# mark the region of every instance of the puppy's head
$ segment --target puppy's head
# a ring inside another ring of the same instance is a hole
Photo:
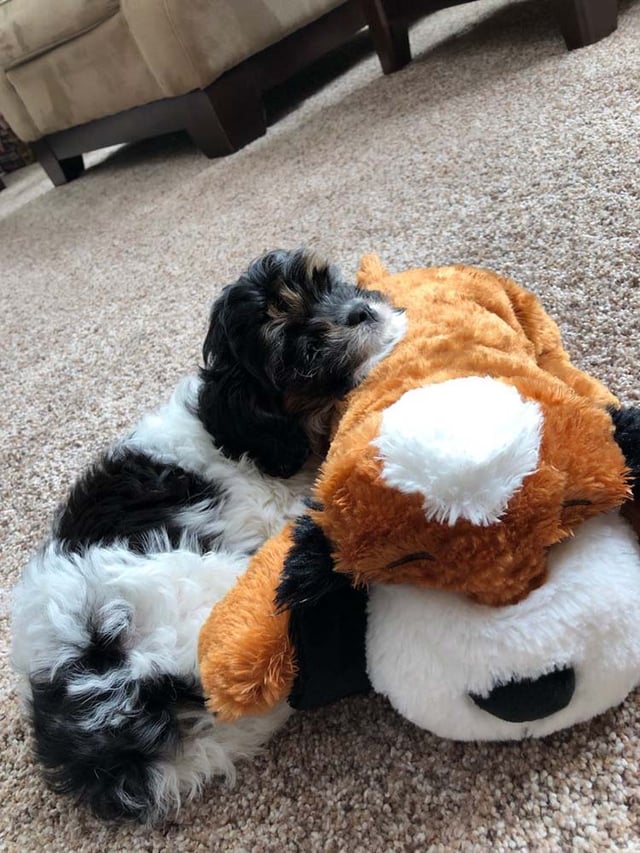
[[[362,379],[377,360],[403,335],[404,318],[379,292],[360,289],[344,282],[338,270],[305,250],[291,252],[273,251],[253,262],[237,282],[226,287],[212,309],[209,329],[203,348],[203,388],[200,399],[200,417],[220,447],[233,458],[248,453],[265,472],[276,476],[289,476],[301,467],[311,450],[322,452],[333,404]]]

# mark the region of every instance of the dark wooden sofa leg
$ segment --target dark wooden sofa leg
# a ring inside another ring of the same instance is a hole
[[[62,159],[57,157],[47,141],[46,136],[36,142],[32,145],[38,160],[55,186],[60,186],[76,178],[82,174],[84,170],[84,164],[82,155],[78,155]]]
[[[188,96],[187,106],[186,129],[194,142],[208,158],[212,158],[231,153],[238,150],[250,142],[266,133],[266,122],[264,109],[260,93],[250,73],[244,67],[240,66],[225,74],[207,88]]]
[[[411,61],[411,54],[407,22],[393,21],[391,3],[380,0],[362,0],[364,12],[374,46],[384,73],[390,74],[402,68]]]
[[[617,28],[617,0],[556,0],[557,13],[568,50],[579,48],[596,42],[612,33]]]

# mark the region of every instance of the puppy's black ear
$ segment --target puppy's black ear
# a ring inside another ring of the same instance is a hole
[[[640,501],[640,407],[628,407],[624,406],[619,408],[611,408],[610,412],[614,425],[614,436],[624,456],[628,468],[630,468],[634,500]]]
[[[264,309],[264,295],[248,280],[240,279],[237,283],[226,288],[213,305],[208,332],[203,345],[204,367],[201,371],[202,384],[199,396],[197,414],[216,445],[229,457],[236,459],[246,454],[268,475],[285,478],[290,477],[302,467],[310,453],[310,445],[305,433],[296,420],[286,413],[281,393],[269,375],[270,354],[261,333]]]
[[[312,709],[351,695],[369,692],[371,688],[366,669],[367,591],[353,587],[349,576],[334,571],[331,543],[320,526],[309,516],[303,516],[296,523],[293,535],[294,543],[287,557],[276,596],[276,606],[281,610],[287,609],[290,613],[289,634],[296,655],[296,676],[288,704],[297,709]]]
[[[218,447],[229,457],[237,459],[246,453],[265,474],[286,479],[296,473],[304,464],[310,453],[309,441],[303,430],[295,420],[285,415],[270,395],[264,392],[256,381],[241,369],[231,369],[225,374],[212,374],[205,369],[202,373],[203,380],[198,401],[198,416]]]

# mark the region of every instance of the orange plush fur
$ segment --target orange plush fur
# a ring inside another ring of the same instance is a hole
[[[274,595],[285,558],[291,544],[291,525],[287,525],[282,532],[268,541],[228,594],[218,605],[203,627],[199,637],[199,664],[201,677],[209,699],[209,706],[223,720],[232,720],[246,713],[259,713],[267,710],[289,694],[295,673],[293,653],[288,636],[288,613],[275,613]]]
[[[355,584],[400,583],[461,592],[484,604],[495,606],[518,602],[545,580],[547,549],[572,534],[574,528],[589,517],[620,506],[629,495],[628,473],[606,408],[618,403],[602,384],[572,366],[562,346],[559,331],[533,295],[493,272],[461,266],[415,270],[390,276],[376,256],[364,257],[358,283],[384,291],[407,313],[407,334],[347,399],[313,496],[323,508],[309,513],[332,543],[336,570],[351,575]],[[451,526],[426,518],[420,495],[401,492],[383,482],[378,452],[372,442],[378,434],[383,411],[411,389],[469,376],[487,376],[516,387],[522,397],[539,403],[545,419],[537,471],[526,478],[498,523],[483,526],[461,519]],[[274,595],[290,543],[289,528],[259,551],[231,593],[216,605],[202,631],[199,645],[201,674],[210,709],[226,719],[264,711],[289,694],[296,668],[288,638],[288,614],[275,612]]]

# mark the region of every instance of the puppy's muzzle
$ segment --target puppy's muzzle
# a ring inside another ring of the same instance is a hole
[[[521,723],[545,718],[565,708],[572,699],[575,689],[575,670],[571,667],[566,667],[543,675],[536,679],[514,679],[505,684],[496,686],[486,697],[475,694],[469,694],[475,704],[492,715],[508,722]]]

